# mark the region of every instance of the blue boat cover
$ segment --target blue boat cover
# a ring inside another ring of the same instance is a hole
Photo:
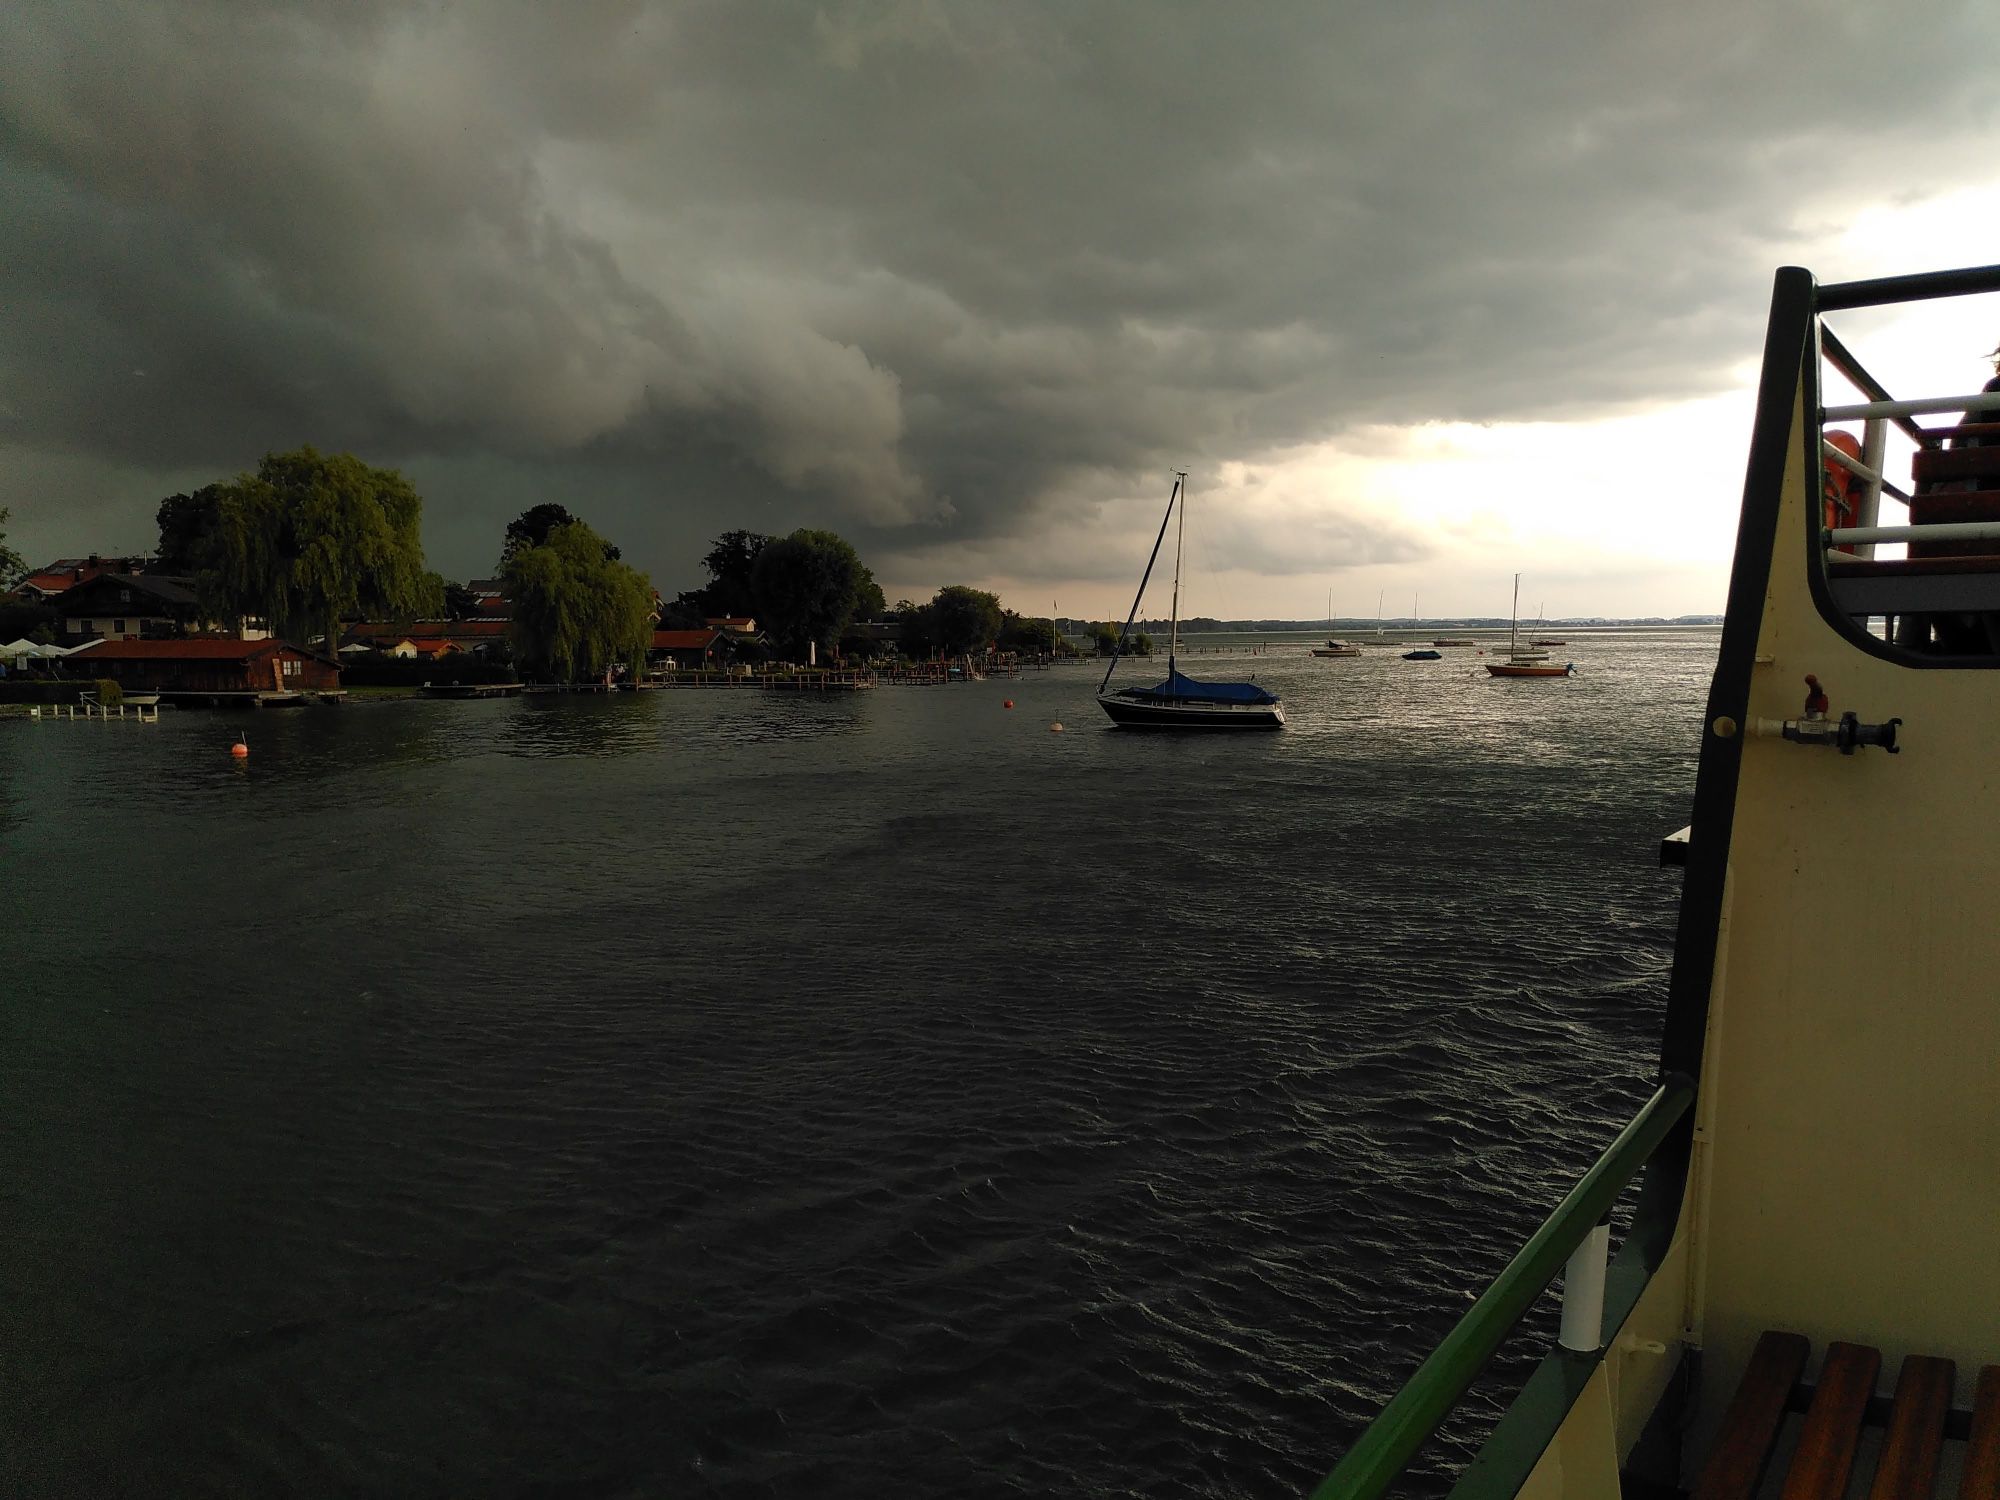
[[[1145,700],[1174,700],[1201,703],[1232,704],[1274,704],[1280,701],[1276,695],[1253,683],[1204,683],[1196,681],[1173,669],[1167,680],[1151,688],[1125,689],[1122,696]]]

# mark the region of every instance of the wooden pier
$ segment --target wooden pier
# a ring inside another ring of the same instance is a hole
[[[150,724],[159,722],[159,705],[133,705],[129,708],[123,704],[108,706],[91,701],[77,703],[28,705],[30,719],[39,721],[44,719],[125,720],[130,716],[133,722]]]
[[[671,689],[745,689],[809,693],[850,692],[874,689],[878,682],[874,674],[856,671],[832,671],[791,674],[760,674],[707,676],[694,674],[666,676],[649,685]]]

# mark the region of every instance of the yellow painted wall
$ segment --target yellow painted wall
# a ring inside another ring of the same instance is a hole
[[[1812,671],[1828,691],[1833,717],[1851,708],[1866,722],[1902,717],[1902,754],[1866,749],[1852,756],[1755,735],[1746,740],[1731,852],[1725,953],[1719,956],[1698,1123],[1707,1145],[1707,1176],[1683,1233],[1697,1234],[1693,1315],[1706,1347],[1702,1434],[1712,1427],[1760,1330],[1777,1328],[1882,1347],[1886,1379],[1904,1352],[1942,1353],[1959,1361],[1964,1400],[1978,1362],[2000,1360],[2000,889],[2000,672],[1914,669],[1877,659],[1843,640],[1817,613],[1802,572],[1806,467],[1795,435],[1756,667],[1751,715],[1798,718]]]

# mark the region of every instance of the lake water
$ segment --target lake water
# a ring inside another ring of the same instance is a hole
[[[1190,659],[1195,676],[1252,676],[1283,693],[1292,727],[1268,736],[1160,737],[1109,730],[1083,664],[1009,680],[828,697],[692,691],[221,715],[167,710],[159,724],[0,721],[0,882],[8,912],[0,1029],[0,1318],[0,1492],[61,1495],[761,1496],[1286,1495],[1310,1487],[1649,1090],[1680,877],[1657,867],[1659,837],[1686,822],[1713,630],[1569,634],[1575,679],[1496,683],[1464,649],[1437,663],[1234,653]],[[1477,1410],[1421,1463],[1413,1487],[1435,1491],[1477,1425]],[[1540,1353],[1526,1336],[1500,1373]]]

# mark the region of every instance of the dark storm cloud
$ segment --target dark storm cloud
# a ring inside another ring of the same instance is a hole
[[[505,514],[558,491],[677,585],[701,537],[730,524],[843,526],[886,557],[1001,545],[1157,487],[1166,468],[1251,460],[1361,424],[1581,416],[1709,390],[1752,350],[1770,265],[1838,228],[1849,204],[1983,180],[1991,145],[1991,8],[1827,5],[1249,7],[642,4],[282,7],[213,3],[28,5],[0,16],[0,437],[13,452],[93,457],[122,475],[244,468],[266,448],[310,441],[409,466],[431,493],[434,548],[451,571],[477,570]],[[1243,535],[1218,564],[1324,566],[1327,547],[1407,556],[1414,543],[1385,522],[1330,526],[1325,547]],[[53,541],[46,496],[0,493]]]

